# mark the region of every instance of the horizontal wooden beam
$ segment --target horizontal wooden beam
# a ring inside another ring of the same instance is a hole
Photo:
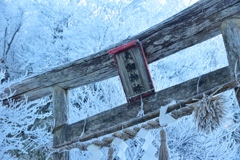
[[[64,126],[55,132],[59,132],[58,135],[61,135],[61,139],[58,139],[54,145],[54,147],[60,147],[63,145],[79,141],[84,141],[101,136],[115,132],[122,129],[122,127],[125,128],[138,124],[157,117],[159,114],[159,110],[160,106],[166,105],[173,100],[179,101],[180,104],[182,100],[189,100],[186,102],[192,102],[188,98],[198,95],[197,90],[197,85],[199,82],[199,93],[203,93],[228,83],[230,80],[229,68],[227,67],[215,71],[201,76],[200,81],[198,77],[188,81],[160,91],[153,95],[143,99],[145,116],[138,118],[137,119],[137,115],[140,110],[140,101],[137,101],[131,104],[125,104],[103,112],[93,116],[86,119],[86,124],[84,134],[80,139],[80,136],[83,131],[84,124],[84,120],[68,125]],[[235,83],[233,82],[225,86],[222,90],[236,87]],[[178,104],[169,108],[168,113],[180,107]]]
[[[117,75],[117,71],[112,57],[107,54],[108,50],[120,45],[124,44],[135,39],[139,39],[141,41],[146,52],[146,56],[149,63],[151,63],[188,47],[204,41],[220,34],[220,24],[226,19],[236,16],[240,13],[240,0],[202,0],[163,22],[158,24],[139,34],[112,46],[93,55],[53,69],[42,74],[33,76],[12,85],[11,88],[16,91],[13,98],[20,100],[24,98],[24,95],[28,96],[28,100],[34,100],[50,94],[52,93],[51,88],[56,85],[64,89],[69,89],[93,83],[113,77]],[[6,88],[5,93],[10,92]]]

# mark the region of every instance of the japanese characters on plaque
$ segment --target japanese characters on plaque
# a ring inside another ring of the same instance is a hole
[[[108,53],[114,56],[115,62],[116,62],[119,74],[123,87],[127,100],[129,103],[134,101],[142,97],[145,97],[154,93],[156,93],[155,92],[150,74],[148,68],[148,66],[141,42],[137,40],[136,40],[123,45],[109,51]]]

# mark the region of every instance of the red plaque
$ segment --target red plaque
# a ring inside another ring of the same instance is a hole
[[[126,98],[129,103],[134,101],[142,97],[146,97],[147,96],[155,93],[154,87],[152,81],[148,67],[148,65],[142,45],[140,41],[139,40],[135,40],[133,41],[128,43],[124,45],[118,47],[107,52],[113,56],[117,65],[118,71],[123,87],[126,97]]]

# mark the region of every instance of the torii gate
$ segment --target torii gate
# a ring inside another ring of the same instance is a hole
[[[45,73],[27,78],[20,83],[12,84],[11,89],[16,91],[12,98],[20,100],[27,96],[29,100],[34,100],[52,94],[53,96],[53,113],[55,121],[54,136],[54,148],[60,148],[66,146],[73,146],[85,150],[86,146],[80,144],[82,142],[108,134],[116,132],[115,135],[123,128],[127,128],[143,122],[148,122],[144,125],[152,124],[151,126],[159,127],[157,120],[149,121],[159,116],[159,106],[163,106],[169,103],[172,98],[181,100],[181,109],[177,103],[169,107],[167,111],[175,118],[179,118],[185,115],[191,114],[193,109],[185,107],[185,104],[194,102],[193,98],[201,98],[203,93],[210,94],[222,87],[217,93],[233,88],[239,87],[238,82],[235,76],[235,64],[239,62],[240,50],[240,0],[232,0],[228,1],[222,0],[202,0],[193,5],[163,22],[158,24],[143,32],[95,54],[90,56],[56,68]],[[67,90],[113,77],[117,75],[113,59],[107,53],[107,51],[121,45],[133,40],[138,39],[142,42],[148,63],[151,63],[186,48],[204,41],[220,34],[222,33],[226,49],[228,53],[229,66],[217,70],[207,74],[202,75],[199,86],[199,94],[195,93],[199,78],[195,78],[169,88],[160,91],[150,96],[143,99],[145,107],[145,115],[141,117],[136,117],[140,102],[140,100],[130,104],[124,104],[86,119],[87,124],[84,128],[84,120],[71,124],[67,124],[67,114],[68,110],[67,99]],[[55,159],[60,159],[64,160],[69,159],[69,153],[66,152],[55,155]],[[103,141],[99,142],[99,146],[107,145],[113,140],[105,138]],[[176,90],[184,90],[184,95],[176,93]],[[103,117],[108,117],[109,121],[105,123]],[[83,137],[78,138],[85,129]],[[126,129],[122,131],[126,133],[130,131]],[[8,101],[3,101],[6,106]],[[113,119],[118,115],[119,119]],[[10,93],[7,89],[5,93]],[[239,101],[240,95],[237,95]],[[165,99],[161,99],[164,95]],[[239,70],[239,64],[237,70]]]

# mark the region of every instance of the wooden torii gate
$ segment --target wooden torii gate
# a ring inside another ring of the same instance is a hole
[[[185,104],[193,102],[192,98],[201,98],[203,93],[210,94],[220,88],[219,93],[229,89],[238,87],[239,83],[235,77],[235,63],[239,62],[240,52],[240,0],[201,0],[179,13],[139,34],[90,56],[53,69],[44,73],[27,78],[18,83],[12,85],[10,89],[16,91],[12,97],[16,100],[22,100],[26,95],[30,101],[49,95],[53,94],[53,114],[55,121],[54,136],[54,140],[53,144],[55,148],[60,148],[64,146],[68,146],[77,142],[82,142],[121,130],[135,125],[144,122],[151,120],[159,116],[159,107],[168,104],[171,99],[181,100],[181,108],[177,105],[173,105],[168,108],[167,112],[172,114],[176,118],[191,114],[193,109],[188,109],[184,110]],[[92,116],[86,119],[86,125],[84,128],[84,120],[71,124],[67,124],[68,104],[67,90],[103,80],[117,76],[117,71],[115,67],[114,61],[107,53],[107,51],[118,46],[133,40],[138,39],[141,41],[145,50],[148,63],[151,63],[175,53],[181,50],[209,39],[222,33],[226,49],[228,54],[229,66],[222,68],[201,76],[199,87],[199,95],[196,90],[199,79],[195,78],[182,83],[160,91],[148,97],[143,99],[145,107],[145,115],[141,117],[136,117],[138,113],[140,101],[129,104],[124,104],[114,108]],[[68,151],[59,154],[55,154],[55,159],[60,159],[65,160],[69,159]],[[79,139],[82,132],[85,127],[84,135]],[[5,92],[7,95],[10,91],[6,89]],[[184,94],[175,91],[182,90]],[[3,101],[6,106],[8,101]],[[236,96],[240,99],[239,95]]]

